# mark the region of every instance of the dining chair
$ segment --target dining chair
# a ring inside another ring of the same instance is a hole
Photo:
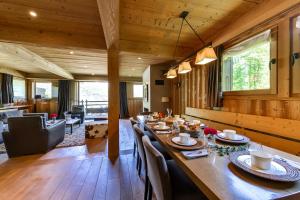
[[[153,112],[147,111],[143,111],[145,112],[140,112],[139,115],[148,115],[153,114]]]
[[[148,188],[149,190],[148,182],[147,163],[145,151],[143,145],[142,139],[145,135],[143,131],[139,128],[137,124],[135,124],[134,127],[134,131],[137,143],[137,147],[140,161],[139,160],[138,171],[139,176],[141,176],[141,169],[142,165],[144,167],[145,175],[145,188],[144,199],[146,200],[148,195]],[[171,158],[163,147],[156,141],[151,141],[152,144],[159,152],[167,158],[165,159],[169,159]],[[150,141],[149,137],[147,135],[147,137],[149,140]]]
[[[149,181],[148,186],[148,195],[147,199],[152,199],[152,189],[154,193],[157,200],[186,200],[184,199],[192,200],[196,200],[207,199],[205,196],[187,176],[176,163],[174,160],[165,160],[164,156],[153,146],[151,142],[147,136],[143,136],[142,140],[145,151],[147,166],[147,173]]]
[[[132,127],[132,129],[135,124],[139,124],[139,122],[132,117],[129,118],[131,119],[129,119],[131,123]],[[134,144],[133,155],[135,158],[136,151],[137,153],[137,148],[136,139],[134,136]]]

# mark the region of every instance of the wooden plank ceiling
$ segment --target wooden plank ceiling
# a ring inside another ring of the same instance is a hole
[[[2,0],[0,4],[0,41],[21,43],[23,47],[73,74],[95,75],[107,75],[107,56],[105,40],[96,0]],[[173,54],[181,21],[178,16],[182,11],[186,10],[190,12],[188,19],[192,25],[203,39],[207,41],[215,34],[249,10],[253,9],[265,0],[262,0],[181,0],[120,0],[120,47],[121,51],[120,66],[120,76],[127,76],[140,77],[145,68],[149,65],[167,61],[173,58]],[[176,58],[184,56],[202,45],[191,30],[184,23]],[[0,67],[9,67],[29,73],[50,73],[46,71],[32,67],[21,60],[11,61],[6,60],[0,53]],[[34,18],[28,14],[32,10],[36,12],[38,16]]]

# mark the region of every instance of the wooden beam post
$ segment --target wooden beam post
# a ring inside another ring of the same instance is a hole
[[[108,142],[108,155],[110,160],[114,161],[118,158],[119,154],[119,91],[119,30],[119,14],[120,10],[119,5],[119,0],[109,0],[111,1],[103,0],[97,0],[100,15],[108,51],[108,81],[109,85],[108,96]]]

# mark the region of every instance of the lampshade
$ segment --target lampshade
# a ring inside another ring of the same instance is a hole
[[[170,69],[167,73],[167,78],[171,78],[170,79],[177,77],[176,69]]]
[[[162,97],[161,100],[162,103],[166,103],[169,102],[169,97]]]
[[[178,72],[180,74],[184,74],[190,72],[192,70],[191,66],[189,62],[183,62],[179,65]]]
[[[296,19],[296,28],[300,29],[300,17],[299,15]]]
[[[211,47],[207,47],[198,52],[196,57],[195,64],[198,64],[203,65],[213,61],[217,59],[217,57],[213,48]]]

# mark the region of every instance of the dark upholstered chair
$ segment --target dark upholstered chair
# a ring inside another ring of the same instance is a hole
[[[147,198],[148,188],[148,181],[147,168],[147,164],[145,152],[143,145],[142,139],[145,135],[143,131],[139,128],[137,124],[135,125],[134,126],[134,131],[137,144],[138,154],[137,159],[141,159],[139,160],[138,169],[138,174],[141,175],[141,166],[144,166],[146,182],[145,183],[145,199]],[[162,146],[156,141],[151,141],[152,145],[165,156],[166,159],[171,159],[171,158]],[[148,135],[147,138],[149,138]]]
[[[33,154],[44,153],[53,148],[58,144],[64,140],[65,130],[65,121],[63,120],[47,128],[43,126],[43,122],[42,117],[38,116],[29,116],[27,117],[13,117],[8,119],[8,123],[9,131],[2,133],[5,146],[9,157],[14,157],[24,155]]]
[[[148,115],[153,114],[153,112],[147,111],[143,111],[145,112],[140,112],[139,115]]]
[[[165,160],[164,156],[153,146],[150,140],[146,135],[142,139],[145,151],[147,163],[147,171],[149,180],[149,184],[148,195],[149,193],[148,199],[152,199],[152,188],[157,200],[195,200],[208,199],[198,189],[195,185],[187,176],[176,164],[175,160]]]
[[[85,118],[85,112],[84,105],[73,105],[72,108],[72,110],[64,113],[65,114],[71,114],[71,117],[74,118],[79,118],[81,123],[83,123]]]

